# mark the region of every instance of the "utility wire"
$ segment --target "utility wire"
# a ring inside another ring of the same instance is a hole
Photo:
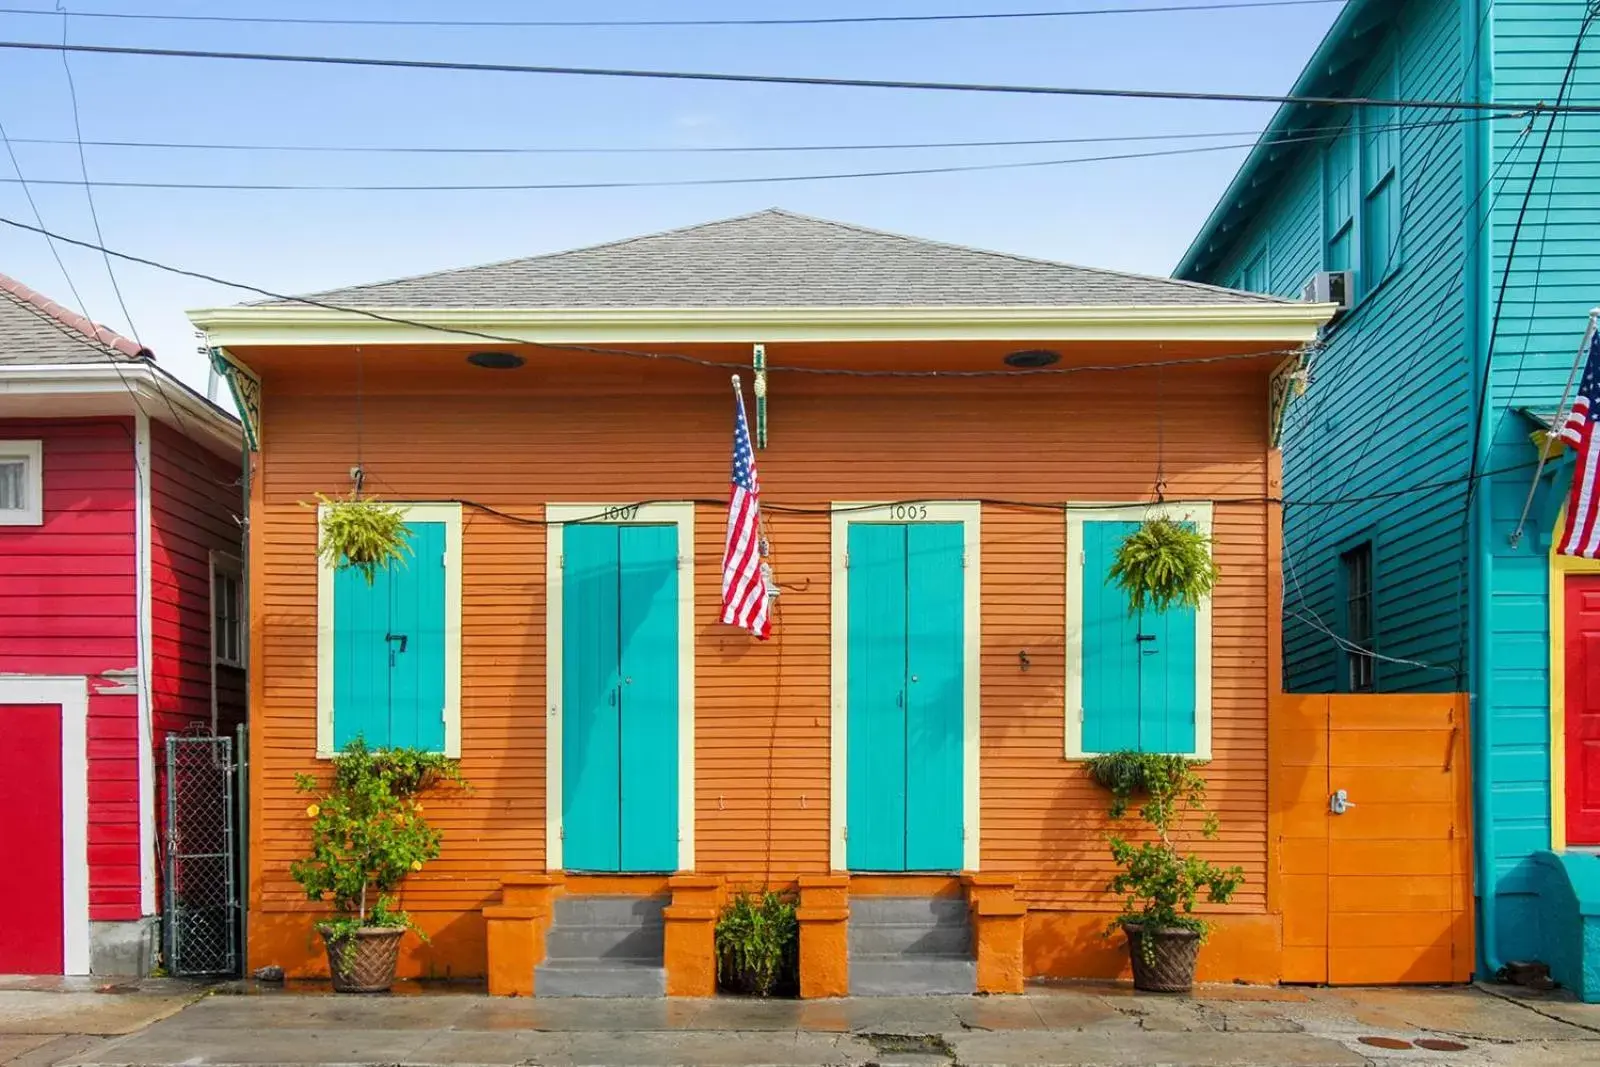
[[[499,20],[401,19],[172,14],[141,12],[85,12],[79,17],[118,20],[249,24],[453,28],[530,28],[723,27],[814,26],[910,23],[931,23],[1049,19],[1084,16],[1221,11],[1312,6],[1339,2],[1344,0],[1228,0],[1224,2],[1176,3],[1142,7],[1113,7],[973,13],[734,19],[548,20]],[[0,14],[43,15],[51,12],[18,8],[0,8]]]
[[[1201,101],[1337,107],[1384,107],[1466,112],[1503,110],[1600,114],[1600,100],[1554,106],[1538,102],[1497,102],[1444,99],[1396,99],[1286,95],[1227,92],[1055,86],[694,71],[569,66],[189,49],[18,41],[0,41],[0,49],[35,51],[66,50],[85,54],[207,59],[255,62],[493,73],[534,74],[615,78],[976,93],[1182,101]]]
[[[316,145],[300,143],[263,143],[117,140],[83,140],[88,147],[137,149],[351,154],[372,153],[464,155],[708,154],[796,153],[1052,146],[1057,145],[1217,139],[1224,137],[1259,137],[1257,128],[1206,132],[1178,132],[1077,137],[988,140],[728,146],[459,146],[437,145]],[[12,137],[14,144],[75,145],[74,139],[39,137]],[[1385,128],[1409,128],[1477,120],[1478,115],[1400,124]]]
[[[102,188],[274,192],[506,192],[656,188],[774,184],[1034,169],[1092,163],[1190,155],[1273,146],[1323,142],[1338,135],[1340,131],[1320,131],[1316,133],[1264,140],[1056,159],[914,167],[860,171],[697,178],[559,182],[372,184],[349,183],[235,182],[196,182],[152,180],[29,179],[33,185],[93,186]],[[1484,121],[1505,116],[1488,113],[1446,120],[1450,123]],[[16,180],[0,178],[0,184]]]
[[[177,275],[244,291],[274,300],[332,311],[443,334],[535,348],[683,364],[722,371],[749,371],[748,363],[705,359],[675,352],[659,352],[570,343],[550,342],[416,320],[371,309],[334,304],[311,296],[294,296],[172,265],[61,234],[0,215],[0,224],[44,235],[70,245],[103,252],[117,258]],[[769,368],[770,372],[822,377],[925,379],[974,379],[1052,376],[1238,362],[1299,355],[1301,347],[1140,362],[997,370],[878,370],[780,365]]]
[[[69,92],[77,151],[83,187],[97,243],[104,244],[104,239],[89,175],[85,150],[83,142],[80,109],[68,53],[63,49],[61,57]],[[131,333],[141,349],[145,347],[124,298],[109,256],[102,252],[102,257],[113,292]],[[57,9],[62,17],[62,45],[66,45],[70,16],[62,3],[58,0]],[[179,418],[176,408],[167,400],[175,418]]]

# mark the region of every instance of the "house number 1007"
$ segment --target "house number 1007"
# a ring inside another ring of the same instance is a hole
[[[639,510],[639,504],[607,508],[602,515],[602,521],[609,522],[628,522],[637,518]]]
[[[926,504],[895,504],[888,507],[889,517],[894,520],[925,520],[928,516],[928,509]]]

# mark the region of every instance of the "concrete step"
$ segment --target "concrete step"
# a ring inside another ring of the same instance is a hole
[[[888,897],[852,896],[849,901],[851,925],[874,925],[881,924],[904,925],[966,925],[968,908],[965,898]]]
[[[664,896],[561,896],[556,899],[554,907],[554,926],[661,926],[664,922],[662,912],[669,899]]]
[[[546,943],[548,959],[597,959],[626,958],[647,960],[658,963],[662,960],[664,952],[664,927],[658,923],[615,925],[563,925],[558,922],[548,931]]]
[[[858,956],[852,953],[849,964],[850,992],[851,996],[903,996],[972,994],[976,992],[976,962],[967,956],[903,955],[876,955]]]
[[[852,956],[909,955],[915,956],[932,955],[964,956],[970,954],[972,949],[970,928],[966,922],[931,925],[924,923],[901,924],[881,923],[859,923],[852,918],[848,930],[849,950]]]
[[[553,960],[535,967],[535,993],[540,998],[590,997],[599,998],[644,997],[665,997],[665,968],[657,961],[621,960]]]

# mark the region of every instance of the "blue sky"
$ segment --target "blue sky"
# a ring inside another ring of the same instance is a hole
[[[283,292],[301,292],[555,250],[777,206],[900,232],[1078,263],[1163,274],[1171,269],[1243,157],[1240,149],[1182,156],[971,173],[716,187],[493,192],[292,192],[96,189],[105,243],[146,257]],[[568,65],[1276,93],[1285,92],[1342,6],[1335,2],[1273,8],[919,24],[698,28],[389,28],[190,23],[93,19],[92,11],[466,19],[735,18],[1160,6],[1185,0],[792,0],[780,2],[597,0],[370,0],[129,0],[68,4],[72,42]],[[1083,99],[276,65],[184,59],[76,55],[71,58],[85,139],[270,144],[664,148],[1082,137],[1259,130],[1273,109],[1264,105]],[[1131,144],[750,154],[398,155],[87,148],[93,180],[387,184],[600,181],[795,174],[1054,159],[1176,147],[1178,141]],[[113,261],[136,333],[183,379],[203,387],[206,372],[183,310],[246,300],[249,294]],[[0,119],[12,139],[74,136],[67,82],[59,54],[0,51]],[[70,306],[76,302],[42,238],[0,228],[0,269]],[[130,333],[98,254],[60,249],[90,317]],[[48,228],[92,240],[94,232],[82,188],[34,186],[33,196]],[[14,144],[26,178],[79,178],[74,145]],[[0,40],[60,40],[61,18],[0,13]],[[34,215],[18,184],[0,184],[0,214],[32,223]],[[19,0],[0,6],[49,9],[47,0]],[[1185,144],[1247,143],[1248,135]],[[17,175],[0,153],[0,179]]]

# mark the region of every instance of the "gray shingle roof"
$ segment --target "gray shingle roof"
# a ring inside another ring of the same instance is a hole
[[[575,250],[319,293],[311,298],[333,304],[371,308],[522,309],[575,308],[996,307],[1244,305],[1283,303],[1277,298],[1184,281],[1089,268],[942,243],[771,209],[762,212]]]
[[[0,273],[0,364],[65,364],[102,362],[108,359],[124,362],[134,362],[151,358],[149,352],[130,340],[73,312],[15,280]]]

